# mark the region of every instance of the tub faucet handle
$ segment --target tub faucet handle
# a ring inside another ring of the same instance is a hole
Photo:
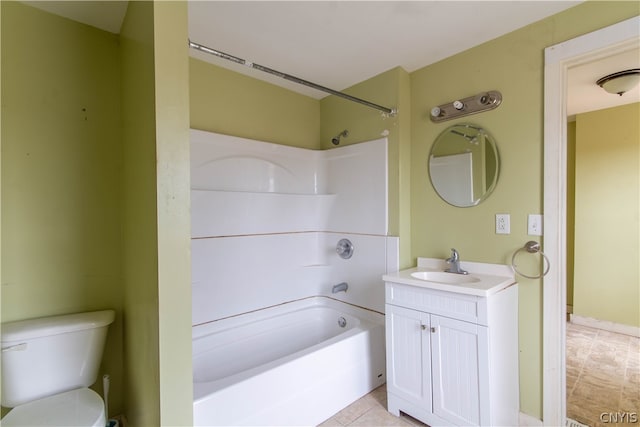
[[[344,259],[348,259],[352,256],[354,251],[354,247],[352,243],[349,239],[343,238],[338,243],[336,247],[336,252],[340,257]]]
[[[332,293],[344,292],[346,293],[348,288],[348,284],[346,282],[342,282],[338,284],[333,286],[332,291]]]

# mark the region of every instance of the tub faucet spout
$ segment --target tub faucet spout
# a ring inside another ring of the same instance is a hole
[[[333,286],[332,291],[334,294],[342,291],[346,293],[346,292],[348,288],[348,284],[346,282],[342,282],[338,284]]]
[[[460,260],[458,251],[452,247],[451,254],[450,258],[446,259],[446,263],[451,266],[444,271],[446,272],[465,275],[469,272],[461,269],[459,264]]]

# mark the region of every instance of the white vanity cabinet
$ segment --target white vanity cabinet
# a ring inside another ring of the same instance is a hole
[[[469,291],[458,285],[453,286],[438,284],[432,288],[430,283],[416,282],[396,272],[396,277],[384,276],[386,299],[386,341],[388,410],[396,416],[401,410],[431,426],[517,426],[519,413],[517,286],[514,280],[501,281],[497,288],[480,289],[476,286]]]

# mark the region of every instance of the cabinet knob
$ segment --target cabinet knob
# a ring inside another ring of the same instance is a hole
[[[434,333],[436,332],[436,328],[435,327],[431,327],[430,330],[433,334]]]
[[[426,330],[427,326],[423,324],[420,325],[422,330]]]

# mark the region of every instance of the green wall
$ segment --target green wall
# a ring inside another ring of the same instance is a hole
[[[213,132],[310,149],[320,149],[319,135],[320,125],[320,105],[318,100],[276,86],[190,57],[189,67],[190,87],[190,120],[192,128]]]
[[[543,187],[543,90],[544,48],[637,15],[639,11],[638,2],[588,2],[411,73],[412,116],[411,155],[411,222],[412,256],[446,257],[451,247],[457,248],[463,260],[509,264],[512,253],[533,237],[527,235],[527,213],[542,213]],[[501,164],[500,176],[495,192],[478,207],[460,209],[449,206],[438,197],[429,184],[426,160],[433,141],[444,128],[455,122],[471,122],[486,128],[497,140]],[[521,411],[542,418],[542,281],[520,278],[519,299],[520,376]],[[428,114],[433,106],[492,89],[501,90],[504,103],[495,110],[466,118],[438,124],[431,123]],[[511,213],[511,235],[495,235],[495,213]]]
[[[575,257],[574,314],[592,318],[636,327],[640,327],[640,247],[638,238],[640,234],[638,220],[640,213],[640,104],[636,103],[577,115],[576,120]]]
[[[72,312],[111,308],[117,311],[115,323],[110,326],[107,345],[100,374],[109,372],[111,379],[111,410],[115,415],[123,410],[122,297],[120,211],[122,203],[120,192],[121,181],[120,82],[117,36],[14,2],[2,2],[2,158],[2,321],[7,321]],[[101,393],[102,380],[97,382],[97,390]]]
[[[568,310],[573,311],[574,273],[574,244],[575,232],[574,228],[575,208],[575,159],[576,137],[576,122],[574,120],[567,123],[567,217],[567,230],[566,243],[567,247],[566,260],[567,265],[566,267],[567,275],[566,280],[567,284],[566,295],[566,302]]]
[[[126,415],[132,426],[160,425],[160,400],[159,346],[157,220],[156,171],[155,87],[153,2],[130,2],[120,35],[122,68],[123,158],[123,245],[122,249],[125,310],[125,358],[127,401]]]
[[[185,42],[188,38],[188,22],[187,3],[183,1],[160,1],[155,3],[154,14],[156,134],[157,169],[156,174],[158,230],[158,275],[159,307],[160,417],[161,425],[168,426],[192,425],[193,411],[192,377],[191,256],[190,252],[191,238],[189,102],[189,72],[188,47]]]
[[[185,2],[130,2],[121,33],[122,55],[123,131],[124,184],[123,263],[125,290],[125,351],[127,403],[126,414],[132,426],[171,425],[190,425],[192,420],[191,313],[190,248],[188,54],[186,49],[187,29],[187,6]]]
[[[189,111],[187,31],[187,3],[164,2],[130,2],[120,37],[16,2],[2,2],[2,123],[2,283],[2,321],[113,307],[117,313],[116,322],[111,326],[101,372],[111,374],[110,415],[125,414],[132,426],[192,424],[189,172]],[[99,394],[102,382],[96,384]]]

